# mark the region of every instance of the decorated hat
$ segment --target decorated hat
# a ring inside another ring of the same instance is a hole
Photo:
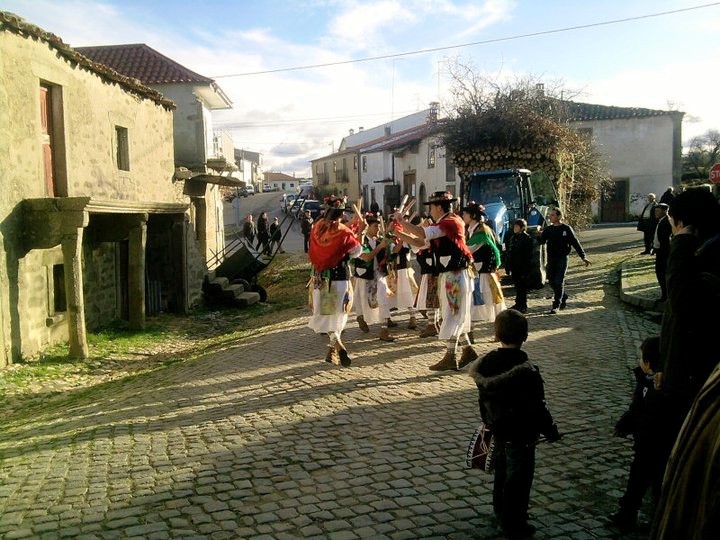
[[[364,214],[363,213],[363,218],[367,224],[378,223],[380,221],[378,213],[368,212]]]
[[[449,203],[455,202],[458,200],[448,191],[436,191],[429,196],[428,200],[429,201],[422,203],[426,205],[446,202]]]
[[[661,208],[667,210],[669,207],[669,205],[665,203],[660,203],[656,206],[659,208]]]
[[[485,207],[481,204],[477,203],[474,201],[469,201],[467,205],[462,208],[462,211],[465,212],[472,213],[485,212]]]
[[[326,209],[340,209],[344,210],[346,207],[346,197],[334,195],[330,195],[323,199],[323,204]]]

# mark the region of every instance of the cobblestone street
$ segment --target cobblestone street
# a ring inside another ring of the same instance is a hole
[[[0,435],[0,537],[163,538],[189,537],[210,538],[497,538],[491,503],[492,477],[465,467],[465,449],[478,420],[476,387],[465,372],[433,373],[426,368],[442,355],[442,346],[406,330],[406,315],[397,315],[396,343],[378,342],[375,332],[363,335],[352,321],[344,337],[354,361],[349,369],[324,363],[325,338],[307,330],[305,310],[225,350],[148,374],[116,381],[66,399],[61,404],[33,416],[17,415],[4,420]],[[543,291],[530,296],[530,336],[525,349],[544,375],[549,407],[565,437],[557,445],[539,444],[530,513],[539,538],[603,538],[618,537],[605,523],[625,485],[632,442],[611,437],[614,424],[629,402],[633,382],[629,371],[635,364],[640,340],[659,331],[655,319],[621,302],[613,263],[638,250],[635,245],[589,252],[594,266],[581,269],[573,256],[568,278],[570,298],[568,309],[550,317]],[[480,356],[493,348],[489,324],[483,325],[476,348]]]

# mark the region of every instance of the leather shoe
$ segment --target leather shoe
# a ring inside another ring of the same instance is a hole
[[[457,369],[456,356],[455,352],[447,350],[442,358],[439,362],[429,367],[430,371],[440,371],[453,370]]]
[[[463,351],[460,360],[457,365],[457,370],[460,370],[478,358],[478,354],[477,354],[472,346],[468,345],[463,348]]]

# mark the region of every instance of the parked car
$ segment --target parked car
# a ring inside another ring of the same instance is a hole
[[[307,199],[300,205],[299,209],[295,214],[296,216],[301,215],[306,210],[310,210],[311,216],[314,219],[318,219],[320,216],[322,211],[321,206],[321,202],[317,200],[311,199]]]
[[[289,213],[291,208],[292,208],[297,197],[297,194],[284,194],[281,200],[281,209],[285,214]],[[298,203],[298,207],[299,205],[301,203]]]
[[[255,189],[253,184],[248,184],[243,188],[246,193],[247,194],[243,196],[254,195],[255,193]]]

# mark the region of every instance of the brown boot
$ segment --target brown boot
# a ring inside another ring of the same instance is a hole
[[[340,365],[340,356],[339,356],[337,344],[329,345],[327,353],[325,359],[326,362],[331,363],[336,365]]]
[[[390,342],[394,342],[396,338],[392,337],[389,332],[389,329],[385,327],[381,327],[379,339],[383,341]]]
[[[475,344],[474,334],[473,331],[471,331],[466,334],[468,334],[468,338],[471,344]]]
[[[416,318],[415,316],[411,316],[409,319],[408,325],[408,329],[413,330],[417,328]]]
[[[434,371],[457,370],[456,357],[455,352],[447,350],[445,354],[441,360],[437,363],[429,367],[430,370]]]
[[[457,369],[459,370],[463,368],[476,359],[477,359],[478,355],[475,351],[473,347],[468,345],[463,348],[463,351],[459,363],[458,361]]]
[[[390,318],[387,318],[387,324],[388,328],[392,328],[397,327],[398,324]]]
[[[438,335],[438,329],[434,323],[430,323],[426,325],[424,329],[420,332],[419,337],[424,338],[436,336]]]
[[[339,358],[339,362],[343,367],[347,367],[351,365],[351,359],[347,351],[342,343],[338,341],[335,346]]]
[[[365,333],[369,333],[370,330],[368,325],[365,321],[363,316],[360,314],[357,318],[357,322],[359,327],[361,331]]]

